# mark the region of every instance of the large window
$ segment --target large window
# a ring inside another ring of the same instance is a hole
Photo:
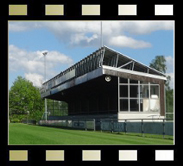
[[[146,82],[144,82],[136,80],[120,78],[119,81],[119,101],[120,111],[140,112],[159,112],[160,108],[159,97],[160,99],[159,92],[159,85]]]

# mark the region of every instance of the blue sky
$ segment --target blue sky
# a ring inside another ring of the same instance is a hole
[[[48,50],[47,59],[47,79],[49,79],[96,50],[100,47],[100,25],[101,27],[100,21],[9,21],[9,88],[11,87],[18,75],[20,75],[33,82],[34,86],[40,86],[44,80],[44,61],[42,53]],[[174,75],[173,71],[174,53],[174,21],[102,21],[103,37],[103,44],[132,58],[147,65],[154,59],[156,55],[164,55],[167,61],[167,74],[172,77],[171,85],[173,88],[173,83]]]

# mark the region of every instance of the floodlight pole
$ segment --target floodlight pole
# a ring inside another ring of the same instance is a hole
[[[103,45],[103,40],[102,27],[102,20],[101,22],[101,48]]]
[[[46,82],[46,56],[48,52],[45,52],[43,53],[44,57],[44,78]]]
[[[43,53],[44,57],[44,77],[46,83],[46,56],[48,52],[45,52]],[[47,99],[45,97],[45,119],[47,122]]]

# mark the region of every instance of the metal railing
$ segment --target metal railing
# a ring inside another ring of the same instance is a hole
[[[39,121],[39,125],[45,126],[71,128],[87,130],[92,130],[96,131],[97,130],[102,132],[103,131],[108,131],[112,133],[115,132],[119,132],[117,133],[124,132],[125,134],[130,133],[140,133],[143,137],[145,133],[149,134],[153,134],[162,135],[164,139],[166,134],[167,135],[173,136],[173,122],[171,122],[167,121],[170,119],[160,118],[152,119],[154,120],[150,119],[75,119],[55,120],[43,120]]]
[[[171,119],[159,118],[155,118],[151,119],[117,119],[119,120],[113,119],[106,119],[100,120],[101,131],[119,132],[130,133],[141,133],[141,136],[144,136],[145,133],[150,134],[155,134],[162,135],[164,139],[165,137],[165,135],[173,135],[173,122],[171,121],[172,122],[168,121]]]
[[[73,119],[75,120],[71,119],[67,119],[65,120],[41,120],[39,121],[39,125],[44,126],[56,127],[65,128],[70,128],[89,130],[94,130],[95,132],[96,128],[96,123],[95,119]]]

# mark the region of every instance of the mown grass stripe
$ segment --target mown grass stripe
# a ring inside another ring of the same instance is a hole
[[[142,137],[134,135],[110,133],[94,131],[72,130],[56,128],[46,127],[40,126],[36,126],[21,124],[9,124],[9,144],[12,145],[16,145],[14,144],[21,145],[33,145],[31,144],[40,145],[48,145],[46,144],[53,145],[171,145],[173,144],[173,140],[169,139],[156,138]]]

